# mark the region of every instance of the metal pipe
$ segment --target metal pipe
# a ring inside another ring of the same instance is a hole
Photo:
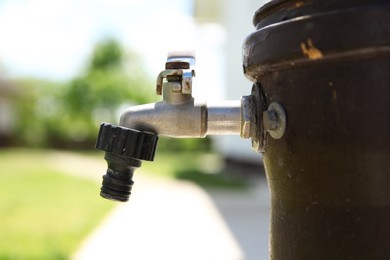
[[[139,106],[131,107],[124,112],[120,120],[120,125],[128,128],[151,132],[164,136],[181,138],[190,137],[204,137],[206,132],[205,124],[201,123],[207,121],[205,117],[206,113],[202,111],[205,110],[205,105],[198,103],[196,105],[193,99],[186,103],[177,105],[173,105],[163,101]]]
[[[242,108],[240,100],[231,100],[227,101],[222,101],[211,103],[207,105],[207,135],[239,135],[241,131],[241,120],[242,122],[241,112]]]
[[[180,138],[186,138],[191,137],[195,138],[204,137],[207,135],[239,135],[241,131],[241,104],[240,100],[212,102],[208,104],[205,102],[197,102],[193,98],[182,104],[172,104],[165,101],[131,107],[122,114],[120,121],[120,125],[127,128],[136,129],[142,131],[149,131],[164,136]]]

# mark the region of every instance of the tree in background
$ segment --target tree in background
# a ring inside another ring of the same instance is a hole
[[[99,125],[102,121],[116,122],[119,114],[119,108],[127,104],[137,104],[153,101],[153,85],[144,70],[138,58],[133,54],[126,54],[119,42],[113,39],[105,39],[96,45],[83,73],[69,82],[61,83],[38,79],[26,78],[14,80],[15,85],[21,88],[23,93],[18,99],[18,120],[16,134],[16,143],[37,146],[47,146],[74,147],[81,146],[85,148],[92,147],[95,140]]]
[[[19,95],[14,97],[16,119],[15,117],[15,131],[11,137],[11,143],[18,145],[39,146],[43,146],[47,144],[53,135],[57,132],[60,127],[60,119],[63,114],[63,104],[61,98],[65,86],[61,83],[46,80],[31,78],[19,78],[13,80],[13,84],[18,90]]]
[[[66,89],[64,99],[67,113],[62,119],[63,123],[72,127],[62,127],[68,131],[65,135],[71,140],[77,142],[85,140],[90,143],[95,141],[97,133],[97,128],[101,122],[107,122],[114,123],[118,122],[121,107],[152,102],[162,97],[155,96],[155,83],[150,80],[137,59],[134,54],[130,54],[126,55],[118,42],[112,39],[106,39],[98,44],[95,48],[92,56],[83,75],[72,80]],[[159,142],[159,150],[174,151],[193,150],[210,150],[211,144],[211,139],[207,138],[202,140],[196,139],[173,139],[161,138]]]
[[[38,79],[19,79],[15,81],[16,85],[21,86],[23,95],[19,99],[18,105],[19,113],[16,138],[18,144],[33,146],[65,148],[74,148],[93,149],[100,123],[104,122],[117,123],[120,115],[125,107],[132,105],[154,102],[162,97],[155,96],[155,83],[147,76],[138,58],[133,53],[125,53],[119,42],[113,39],[105,39],[96,45],[83,73],[68,82],[61,83]],[[201,140],[197,139],[175,139],[161,138],[159,142],[159,150],[177,151],[190,150],[209,150],[211,146],[210,139]]]
[[[72,80],[64,93],[64,101],[67,113],[63,120],[68,124],[74,125],[68,131],[67,136],[74,141],[79,141],[92,139],[96,138],[97,127],[102,121],[117,122],[119,110],[117,110],[125,104],[137,104],[151,102],[153,99],[153,85],[134,54],[130,54],[126,56],[123,49],[117,41],[112,39],[106,39],[96,45],[91,58],[84,74]]]

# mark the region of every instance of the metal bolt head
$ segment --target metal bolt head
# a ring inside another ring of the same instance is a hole
[[[267,111],[263,112],[263,125],[265,130],[270,134],[272,138],[277,139],[278,139],[282,138],[286,130],[287,124],[286,114],[284,109],[282,105],[277,102],[272,102],[269,106]]]
[[[265,129],[269,131],[274,130],[276,130],[278,126],[278,120],[276,112],[272,110],[268,110],[263,112],[263,124]]]

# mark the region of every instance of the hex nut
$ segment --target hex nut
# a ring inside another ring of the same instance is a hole
[[[252,137],[252,134],[254,126],[253,122],[254,108],[252,98],[252,96],[242,96],[241,99],[241,129],[240,134],[241,138],[248,139]]]

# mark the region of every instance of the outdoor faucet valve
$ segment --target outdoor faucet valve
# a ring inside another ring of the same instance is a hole
[[[132,180],[134,171],[141,166],[141,160],[153,161],[158,139],[156,134],[145,132],[119,126],[103,123],[100,127],[96,145],[97,149],[105,151],[105,160],[107,161],[108,167],[106,174],[104,175],[100,194],[103,198],[123,202],[128,201],[134,181]]]

